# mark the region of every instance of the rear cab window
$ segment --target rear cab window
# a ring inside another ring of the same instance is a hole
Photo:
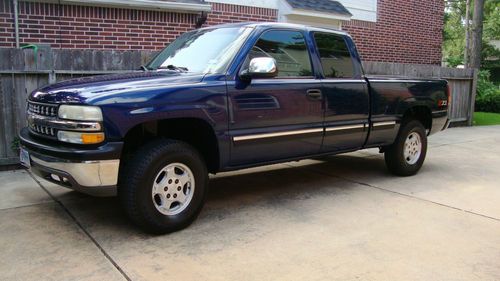
[[[314,39],[320,58],[321,64],[325,78],[349,79],[355,77],[355,69],[353,59],[343,36],[335,34],[319,32],[314,32],[313,35]]]

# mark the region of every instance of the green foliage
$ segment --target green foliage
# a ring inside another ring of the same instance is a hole
[[[447,2],[447,9],[444,17],[445,21],[443,32],[444,43],[443,46],[443,54],[446,62],[452,67],[463,64],[465,44],[465,27],[463,23],[465,20],[465,1]]]
[[[476,99],[475,108],[476,106],[476,111],[487,112],[500,113],[500,94],[496,94],[498,95],[490,95],[479,98]]]
[[[450,67],[455,67],[464,63],[465,45],[465,30],[466,8],[466,0],[455,0],[446,2],[445,21],[443,32],[444,43],[443,44],[443,57]],[[490,68],[500,67],[500,60],[487,60],[487,58],[500,58],[500,51],[489,44],[491,40],[500,40],[500,1],[496,0],[486,0],[484,10],[483,42],[482,57],[482,68]],[[470,11],[471,18],[474,11]],[[474,7],[472,3],[471,9]]]
[[[483,48],[482,55],[483,59],[482,68],[489,69],[500,68],[500,49],[497,49],[488,43],[494,40],[500,40],[500,1],[496,0],[492,1],[490,0],[485,3],[485,12],[488,16],[484,23]]]
[[[450,56],[446,58],[446,62],[449,67],[453,67],[454,68],[460,65],[463,65],[464,61],[464,56]]]
[[[490,72],[486,70],[484,70],[479,72],[478,79],[478,87],[477,85],[478,96],[482,96],[493,95],[497,93],[500,93],[498,87],[491,82],[490,78]]]
[[[496,48],[487,42],[483,42],[482,57],[484,58],[482,62],[482,68],[487,69],[500,68],[500,50]],[[500,21],[499,24],[500,26]]]
[[[479,74],[475,107],[476,111],[487,112],[493,112],[500,113],[500,87],[491,82],[490,75],[489,71],[481,71]]]
[[[500,1],[496,0],[490,0],[485,2],[485,14],[487,17],[485,20],[483,28],[484,30],[484,37],[489,40],[500,39]]]

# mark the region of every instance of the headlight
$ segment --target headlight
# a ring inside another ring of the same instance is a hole
[[[63,131],[58,131],[57,136],[58,140],[65,142],[79,144],[95,144],[103,142],[105,138],[104,133],[100,132],[101,133],[85,133],[81,132]]]
[[[62,105],[59,107],[58,114],[59,118],[64,119],[84,121],[103,121],[102,112],[99,107],[91,106],[86,106],[66,105]]]

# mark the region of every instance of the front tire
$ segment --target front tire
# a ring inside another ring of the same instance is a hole
[[[419,171],[423,164],[426,156],[427,148],[427,139],[426,130],[420,122],[414,120],[402,125],[402,126],[394,144],[386,148],[385,153],[385,159],[386,165],[391,173],[400,176],[409,176],[414,175]]]
[[[208,187],[208,174],[206,166],[202,158],[194,148],[187,144],[179,141],[164,139],[157,139],[140,148],[128,162],[120,176],[120,184],[118,192],[122,206],[128,216],[134,223],[150,233],[163,234],[183,229],[192,223],[196,218],[201,210],[204,203]]]

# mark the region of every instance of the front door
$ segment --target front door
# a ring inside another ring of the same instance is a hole
[[[269,30],[262,33],[247,57],[242,68],[253,58],[260,57],[272,57],[277,61],[278,76],[274,78],[257,79],[247,82],[237,80],[228,82],[228,89],[230,104],[230,122],[229,126],[232,144],[231,149],[231,166],[249,165],[319,153],[323,136],[323,111],[321,97],[316,94],[321,90],[320,80],[315,78],[307,45],[303,33],[297,30]]]

